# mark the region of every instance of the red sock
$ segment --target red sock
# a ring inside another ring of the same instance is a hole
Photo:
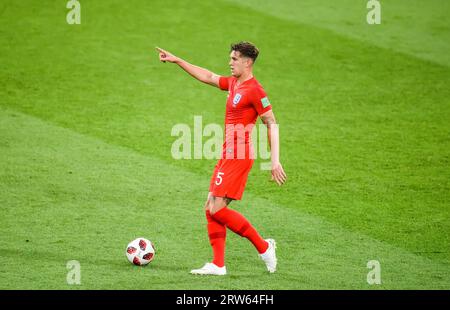
[[[212,216],[215,220],[227,226],[231,230],[241,236],[246,238],[253,243],[257,250],[260,254],[264,253],[268,249],[268,244],[259,234],[256,230],[244,216],[238,212],[234,210],[224,207],[213,215]]]
[[[213,263],[219,267],[223,267],[224,265],[225,248],[226,232],[226,226],[216,221],[211,215],[209,209],[206,212],[208,234],[213,251]]]

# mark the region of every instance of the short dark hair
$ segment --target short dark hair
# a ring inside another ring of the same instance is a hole
[[[241,42],[233,44],[231,44],[231,50],[229,51],[239,51],[242,55],[250,58],[255,62],[259,54],[259,50],[258,49],[253,43],[245,41],[241,41]]]

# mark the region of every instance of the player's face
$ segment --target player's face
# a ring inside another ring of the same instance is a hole
[[[232,76],[236,77],[236,78],[240,77],[245,70],[245,69],[249,67],[250,63],[249,59],[246,57],[242,57],[239,51],[232,51],[230,54],[230,59],[229,63],[231,71]]]

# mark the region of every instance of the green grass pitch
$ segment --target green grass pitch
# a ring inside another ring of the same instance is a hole
[[[383,1],[381,25],[367,25],[367,1],[286,0],[282,1],[158,1],[81,1],[81,25],[68,25],[66,1],[4,1],[0,3],[0,289],[450,289],[450,48],[449,3],[444,1],[395,0]],[[254,166],[242,201],[231,204],[251,221],[263,236],[276,238],[278,245],[279,271],[270,276],[249,242],[229,232],[226,253],[227,277],[191,277],[189,270],[203,265],[211,256],[204,220],[203,206],[215,160],[174,160],[171,155],[171,128],[178,123],[193,125],[194,115],[203,115],[203,123],[223,123],[226,93],[196,82],[175,65],[159,63],[154,47],[158,45],[193,63],[221,74],[228,74],[228,44],[241,40],[253,41],[261,50],[254,73],[267,91],[281,129],[281,160],[290,179],[281,189],[270,182],[269,173]],[[140,235],[151,239],[157,248],[155,260],[145,268],[130,265],[125,258],[126,243]],[[72,259],[81,262],[81,285],[68,285],[66,263]],[[367,284],[367,261],[378,260],[381,268],[381,285]]]

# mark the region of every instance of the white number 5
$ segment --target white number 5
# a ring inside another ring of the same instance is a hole
[[[224,175],[224,173],[222,172],[218,172],[216,178],[215,184],[218,185],[220,185],[222,183],[223,179],[222,180],[222,175]]]

